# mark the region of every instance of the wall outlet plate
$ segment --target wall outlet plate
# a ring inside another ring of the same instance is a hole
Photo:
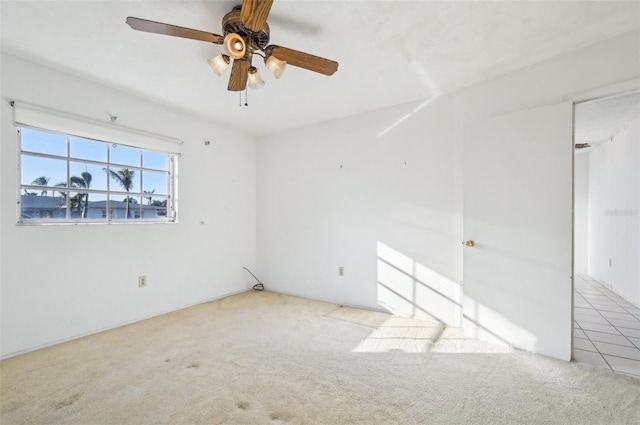
[[[139,276],[138,283],[140,288],[143,288],[147,286],[147,276]]]

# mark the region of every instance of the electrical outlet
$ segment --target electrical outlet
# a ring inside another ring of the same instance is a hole
[[[138,283],[140,288],[143,288],[147,286],[147,276],[139,276]]]
[[[344,268],[345,267],[341,266],[339,267],[338,268],[338,275],[340,276],[344,276]]]

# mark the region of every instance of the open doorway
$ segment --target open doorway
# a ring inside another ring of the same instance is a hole
[[[575,104],[574,197],[574,306],[573,359],[640,378],[640,104],[640,90]]]

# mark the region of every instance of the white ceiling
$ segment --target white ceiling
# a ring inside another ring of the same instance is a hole
[[[197,114],[256,136],[272,134],[293,128],[429,97],[435,93],[448,92],[640,28],[640,2],[556,2],[359,1],[306,1],[276,0],[270,13],[271,42],[338,61],[338,72],[330,77],[291,67],[279,81],[258,64],[267,85],[261,90],[249,90],[249,107],[239,107],[238,94],[226,91],[229,70],[219,79],[209,68],[205,60],[221,52],[221,46],[202,42],[134,31],[125,24],[126,16],[132,16],[221,34],[221,18],[241,0],[227,1],[3,1],[0,6],[2,17],[2,51],[66,71]]]

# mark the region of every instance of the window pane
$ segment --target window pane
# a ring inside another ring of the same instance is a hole
[[[112,220],[125,219],[126,217],[125,210],[126,212],[126,204],[122,200],[123,198],[119,195],[110,195],[109,203],[110,217]]]
[[[140,197],[131,197],[130,210],[130,218],[135,219],[141,219],[142,211],[142,198]]]
[[[114,164],[118,164],[136,166],[141,166],[140,149],[131,148],[126,146],[114,144],[110,146],[110,162]]]
[[[140,197],[131,196],[131,197],[116,195],[111,195],[109,205],[112,217],[110,219],[136,219],[140,218],[140,204],[141,200]]]
[[[74,158],[85,159],[104,162],[107,162],[107,144],[103,142],[99,142],[85,139],[75,138],[71,138],[70,145],[70,156]]]
[[[143,166],[146,168],[151,168],[168,171],[169,169],[169,155],[161,153],[148,151],[143,151]]]
[[[72,186],[78,187],[89,188],[99,190],[107,190],[107,173],[102,166],[91,164],[76,162],[70,162],[70,179],[72,183]]]
[[[21,215],[20,219],[24,221],[33,220],[51,220],[56,219],[58,220],[66,218],[66,208],[64,208],[63,197],[49,196],[25,195],[24,193],[21,197]]]
[[[66,161],[48,158],[37,157],[26,155],[21,155],[21,185],[30,185],[55,186],[59,184],[63,187],[67,186],[66,169]],[[36,193],[41,196],[52,195],[48,191],[44,190]],[[29,192],[37,192],[30,189]]]
[[[166,219],[167,211],[167,198],[159,198],[153,198],[150,200],[146,197],[143,208],[143,219]]]
[[[69,197],[70,219],[80,219],[85,218],[86,210],[86,193],[78,192],[69,192]]]
[[[85,196],[87,199],[86,208],[84,218],[90,220],[97,220],[106,219],[106,212],[107,198],[106,194],[94,193],[89,193]]]
[[[109,175],[111,179],[110,188],[111,191],[134,192],[140,193],[140,171],[126,168],[119,168],[109,167]]]
[[[166,173],[143,171],[142,181],[143,185],[143,189],[144,193],[155,194],[168,195],[168,174]]]
[[[44,132],[27,128],[21,128],[21,134],[22,150],[25,151],[35,152],[53,155],[67,156],[66,136],[62,135]]]

